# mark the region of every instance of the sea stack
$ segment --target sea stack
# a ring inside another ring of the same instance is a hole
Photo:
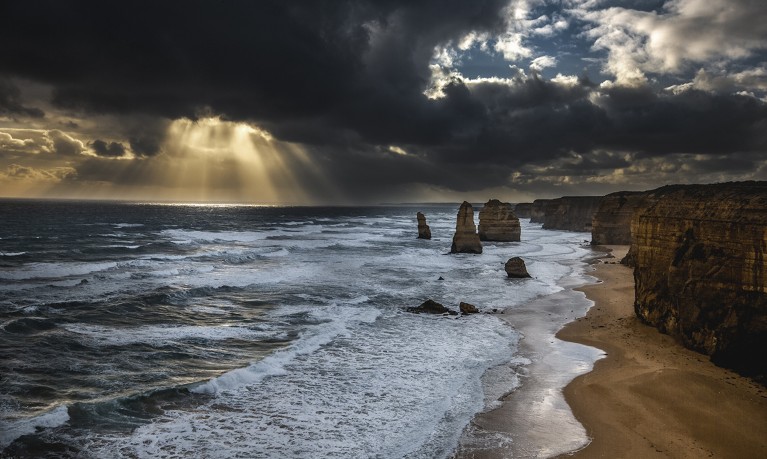
[[[420,212],[417,212],[418,232],[418,239],[431,239],[431,234],[430,227],[426,224],[426,220],[424,214]]]
[[[514,211],[515,215],[519,218],[531,218],[532,206],[534,205],[531,203],[517,203],[514,207]]]
[[[467,253],[482,254],[482,248],[473,218],[474,212],[470,203],[464,201],[460,207],[457,216],[456,231],[452,241],[451,253]]]
[[[551,200],[549,199],[537,199],[531,204],[530,215],[530,223],[543,223],[545,217],[546,207]]]
[[[767,272],[764,265],[767,254],[767,182],[741,182],[709,185],[681,185],[669,186],[648,192],[648,197],[634,213],[631,224],[632,250],[635,256],[635,313],[642,321],[678,338],[688,347],[708,355],[715,364],[735,369],[744,374],[765,377],[767,373]]]
[[[511,204],[502,202],[497,199],[492,199],[485,203],[479,214],[479,219],[478,236],[481,241],[488,241],[511,242],[520,241],[521,230],[519,220],[513,212]]]
[[[561,230],[583,232],[591,232],[593,216],[599,207],[603,196],[567,196],[551,200],[545,204],[545,214],[543,222],[543,229]]]
[[[512,278],[531,278],[530,274],[527,272],[525,264],[523,260],[519,257],[513,257],[506,262],[505,266],[505,270],[508,276]]]

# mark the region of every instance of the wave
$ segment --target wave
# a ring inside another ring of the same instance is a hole
[[[17,438],[23,435],[34,433],[41,428],[50,428],[60,426],[70,420],[69,416],[67,406],[59,406],[43,414],[29,418],[7,421],[0,431],[0,452]]]
[[[161,347],[173,343],[192,340],[203,340],[208,341],[234,339],[269,339],[278,337],[274,331],[265,331],[260,329],[237,326],[170,326],[164,325],[133,327],[115,327],[78,323],[63,325],[63,329],[81,336],[84,344],[100,346],[123,346],[137,344],[147,344],[154,347]]]
[[[34,263],[26,265],[15,271],[0,272],[0,279],[11,280],[22,280],[44,278],[58,278],[74,276],[79,276],[109,270],[118,266],[118,262],[103,262],[89,263],[71,262],[69,263]]]
[[[28,252],[23,251],[21,252],[0,252],[0,256],[7,257],[14,257],[24,255]]]

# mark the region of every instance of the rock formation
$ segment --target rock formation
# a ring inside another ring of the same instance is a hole
[[[549,199],[536,199],[532,204],[530,214],[530,223],[543,223],[545,215],[546,207],[551,200]]]
[[[609,194],[603,197],[597,210],[594,214],[592,221],[592,245],[627,245],[631,243],[631,220],[635,210],[640,207],[646,194],[642,192],[634,192],[623,191]]]
[[[431,234],[430,227],[426,224],[426,220],[424,214],[420,212],[417,212],[418,232],[418,239],[431,239]]]
[[[482,247],[479,237],[476,232],[476,227],[473,218],[474,212],[470,203],[464,201],[460,207],[457,216],[456,231],[452,241],[451,253],[473,253],[478,254],[482,253]]]
[[[479,214],[478,236],[481,241],[496,241],[505,242],[520,241],[521,230],[519,220],[513,212],[511,204],[502,202],[496,199],[492,199],[485,203]]]
[[[634,213],[631,225],[632,249],[635,260],[635,312],[641,320],[679,338],[686,346],[709,355],[715,363],[752,375],[767,376],[767,271],[764,266],[767,249],[767,182],[741,182],[710,185],[669,186],[648,192],[649,198]]]
[[[514,206],[514,211],[515,215],[519,218],[531,218],[532,206],[534,205],[531,203],[519,203]]]
[[[431,299],[427,299],[427,300],[417,307],[408,308],[409,312],[419,313],[438,314],[445,314],[456,315],[457,313],[449,309],[443,305]]]
[[[475,305],[463,302],[460,302],[459,307],[461,313],[464,314],[472,314],[479,313],[479,311]]]
[[[506,262],[505,266],[505,270],[508,276],[514,278],[527,278],[531,277],[526,268],[524,261],[519,257],[513,257]]]
[[[593,216],[600,204],[602,196],[568,196],[551,200],[545,206],[545,213],[543,224],[543,229],[565,230],[569,231],[590,232],[592,228],[592,222]]]

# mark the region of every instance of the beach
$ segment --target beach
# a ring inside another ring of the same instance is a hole
[[[633,311],[634,290],[632,269],[618,263],[627,250],[628,246],[608,246],[611,254],[595,263],[592,273],[600,282],[576,288],[594,303],[585,315],[569,323],[556,334],[555,353],[563,349],[560,345],[578,343],[605,351],[603,357],[594,364],[593,370],[575,378],[563,390],[568,409],[585,429],[589,441],[587,445],[562,453],[536,446],[535,442],[551,445],[563,433],[562,424],[567,424],[568,414],[562,411],[562,418],[550,417],[541,420],[532,431],[528,421],[545,399],[525,396],[524,386],[505,398],[501,408],[476,416],[469,430],[489,432],[509,432],[516,441],[481,449],[462,449],[456,456],[470,458],[504,458],[523,457],[634,458],[657,457],[692,458],[711,457],[734,458],[767,458],[767,389],[733,372],[713,365],[706,356],[684,348],[671,337],[639,322]],[[526,335],[520,346],[534,336]],[[548,398],[557,400],[557,396],[549,394]]]
[[[566,400],[592,440],[588,447],[565,457],[666,457],[685,458],[716,457],[749,458],[767,457],[767,389],[731,371],[715,366],[705,356],[684,348],[671,337],[639,322],[633,311],[633,276],[631,268],[618,264],[627,247],[612,247],[614,258],[606,258],[596,265],[593,274],[603,282],[579,288],[595,303],[585,317],[568,324],[557,336],[561,339],[580,343],[603,349],[607,355],[596,363],[593,371],[575,379],[564,390]]]

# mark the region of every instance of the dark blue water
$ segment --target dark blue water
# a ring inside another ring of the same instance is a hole
[[[496,382],[501,394],[518,384],[514,360],[518,335],[508,324],[489,314],[454,320],[413,315],[403,311],[430,297],[456,308],[459,301],[473,302],[485,311],[524,304],[534,298],[562,290],[560,279],[577,274],[585,253],[578,234],[543,231],[525,224],[526,242],[486,244],[483,256],[448,255],[457,206],[323,208],[17,201],[0,201],[0,447],[10,456],[167,457],[437,457],[449,455],[468,421],[496,398],[479,380],[486,369],[507,363],[508,369]],[[538,278],[524,282],[506,280],[502,264],[510,255],[525,255]],[[425,211],[435,237],[431,242],[416,239],[415,211]]]

